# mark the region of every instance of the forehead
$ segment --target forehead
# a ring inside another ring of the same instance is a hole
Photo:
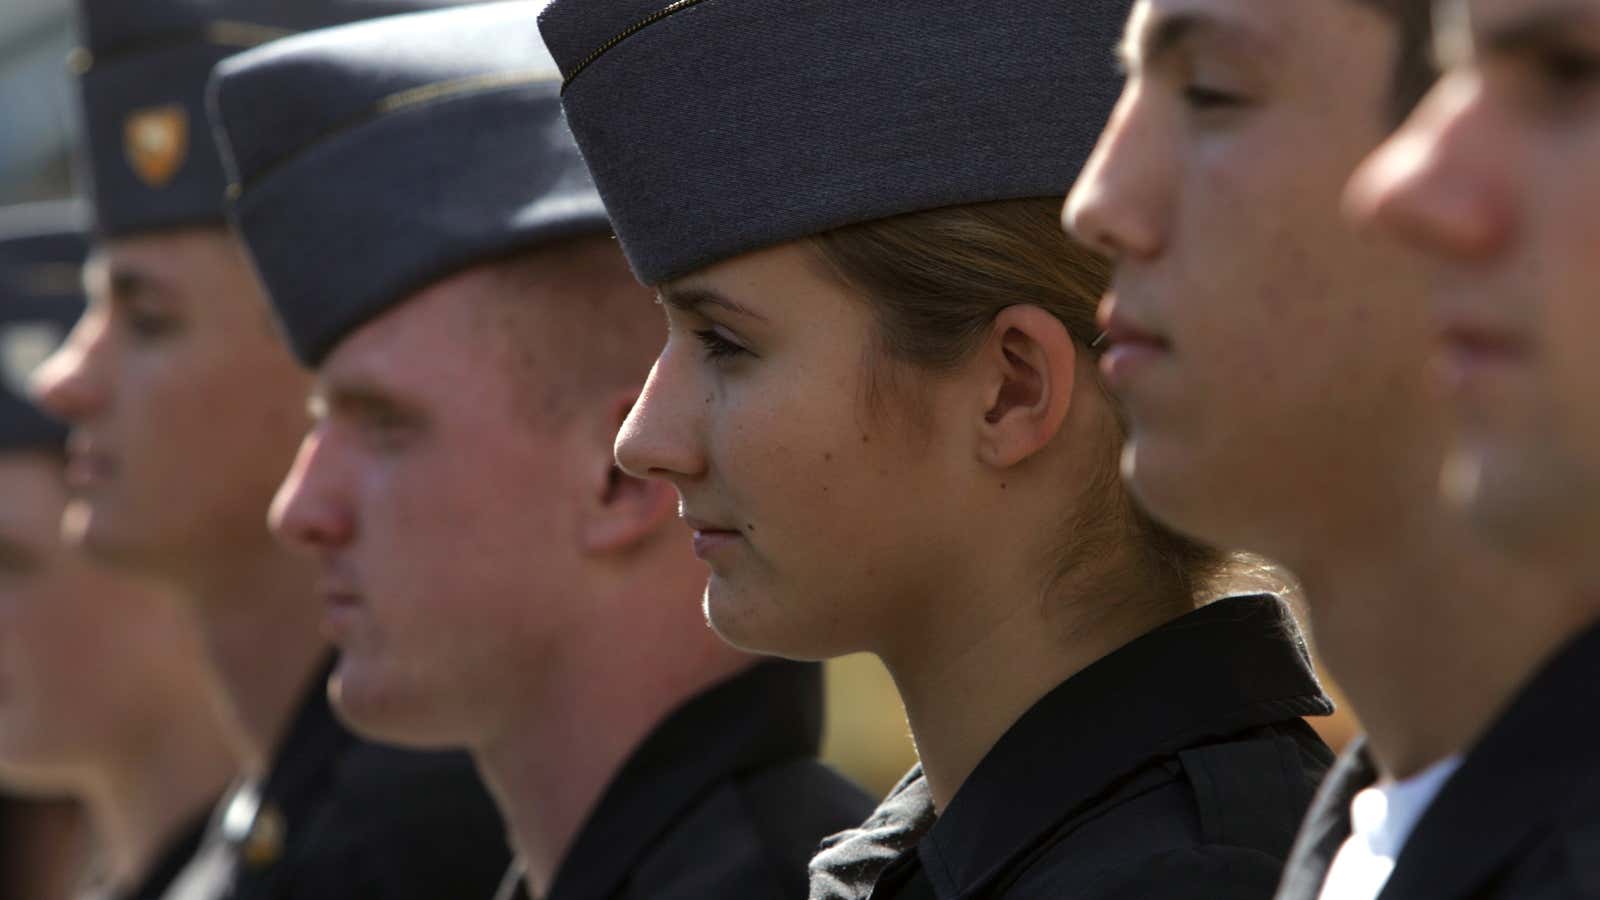
[[[318,371],[318,380],[325,388],[359,382],[368,387],[408,388],[425,391],[433,387],[446,388],[453,394],[467,381],[480,381],[490,377],[481,361],[496,356],[513,337],[497,334],[495,308],[515,301],[504,295],[507,288],[494,273],[482,267],[445,278],[412,294],[358,328],[333,348]]]
[[[91,253],[88,266],[88,281],[92,291],[111,287],[116,279],[137,278],[154,287],[179,295],[213,291],[220,287],[229,287],[228,295],[253,284],[253,278],[235,238],[221,228],[186,228],[140,235],[109,238],[97,244]]]
[[[1508,49],[1517,49],[1531,40],[1537,41],[1573,28],[1600,29],[1600,0],[1440,0],[1436,6],[1440,37],[1448,40],[1465,36],[1450,33],[1469,28],[1477,40]]]
[[[1297,19],[1334,0],[1298,0],[1294,4],[1270,0],[1139,0],[1130,16],[1125,35],[1125,50],[1135,59],[1191,42],[1221,43],[1247,52],[1270,53],[1294,39]]]

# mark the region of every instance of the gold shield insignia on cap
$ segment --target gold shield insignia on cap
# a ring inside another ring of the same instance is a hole
[[[169,183],[181,168],[188,155],[190,134],[188,112],[179,103],[135,110],[126,117],[124,130],[125,153],[132,168],[142,182],[153,188],[162,187]]]
[[[15,395],[25,395],[29,379],[37,367],[56,350],[64,336],[61,327],[49,322],[16,323],[10,327],[0,326],[0,384]]]

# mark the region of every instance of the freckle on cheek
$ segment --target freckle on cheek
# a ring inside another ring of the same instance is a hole
[[[861,441],[864,445],[870,443],[870,438],[865,432],[861,436]]]
[[[833,456],[831,452],[824,452],[824,461],[829,462],[833,461]]]

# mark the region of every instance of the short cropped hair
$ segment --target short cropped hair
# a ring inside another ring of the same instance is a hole
[[[614,237],[581,237],[535,248],[491,263],[496,282],[492,297],[481,312],[480,322],[512,365],[523,393],[522,402],[530,419],[542,426],[557,426],[567,421],[584,403],[608,392],[641,388],[666,340],[665,320],[650,291],[635,280]]]

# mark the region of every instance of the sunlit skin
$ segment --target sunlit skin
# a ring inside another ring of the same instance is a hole
[[[1433,325],[1429,346],[1459,425],[1441,486],[1487,536],[1529,559],[1574,573],[1590,585],[1600,584],[1591,538],[1600,530],[1600,374],[1590,339],[1600,325],[1600,306],[1594,302],[1600,267],[1594,244],[1600,211],[1588,198],[1600,196],[1600,3],[1577,0],[1474,0],[1441,5],[1438,47],[1448,73],[1418,111],[1368,162],[1350,185],[1349,205],[1356,218],[1415,251],[1430,269]]]
[[[1351,173],[1391,130],[1398,28],[1371,5],[1345,0],[1285,4],[1266,0],[1142,0],[1134,8],[1121,54],[1130,76],[1113,118],[1064,208],[1066,227],[1113,258],[1117,271],[1101,312],[1111,344],[1102,368],[1132,422],[1124,471],[1135,492],[1160,519],[1215,543],[1260,552],[1291,567],[1304,583],[1318,648],[1364,721],[1379,768],[1397,777],[1413,773],[1473,741],[1527,674],[1568,632],[1578,608],[1551,574],[1513,564],[1478,539],[1437,498],[1438,473],[1448,444],[1449,420],[1425,364],[1432,336],[1422,267],[1393,243],[1351,226],[1341,214],[1341,193]]]
[[[73,425],[68,476],[74,497],[68,516],[69,536],[93,554],[165,575],[203,564],[208,549],[269,544],[264,514],[306,422],[302,403],[310,380],[297,368],[271,322],[269,311],[238,244],[221,229],[193,229],[109,240],[99,247],[87,269],[90,307],[62,350],[51,359],[35,381],[40,402]]]
[[[303,404],[310,383],[280,337],[241,244],[221,226],[156,231],[105,239],[95,246],[86,274],[90,305],[62,348],[37,371],[32,387],[39,403],[72,426],[66,478],[72,494],[62,525],[69,541],[96,558],[162,581],[194,612],[239,724],[253,746],[252,766],[265,762],[326,648],[316,634],[317,608],[311,597],[312,567],[276,544],[267,526],[267,510],[307,423]]]
[[[60,460],[44,453],[0,452],[0,618],[0,778],[10,789],[76,797],[86,802],[111,877],[120,883],[138,876],[173,829],[193,816],[218,794],[235,766],[209,685],[199,640],[171,597],[147,583],[101,566],[66,548],[58,536],[61,512],[67,500]]]
[[[498,712],[513,709],[547,667],[560,667],[585,614],[566,589],[588,562],[570,549],[588,491],[603,487],[607,469],[581,453],[591,422],[530,424],[526,390],[516,385],[511,351],[479,307],[496,301],[482,295],[497,287],[482,273],[453,280],[410,301],[342,341],[319,370],[311,406],[315,422],[278,497],[272,520],[281,535],[316,554],[322,571],[317,591],[326,606],[325,631],[342,649],[334,697],[342,714],[365,730],[395,738],[447,744],[482,739]]]
[[[492,265],[470,268],[424,288],[341,340],[318,368],[310,405],[314,422],[272,508],[276,534],[318,563],[325,630],[342,651],[331,689],[336,712],[357,731],[392,743],[467,748],[504,813],[531,886],[542,892],[603,788],[650,729],[687,698],[755,662],[723,644],[705,627],[698,602],[706,570],[694,557],[670,485],[627,477],[616,469],[611,448],[658,337],[659,322],[612,240],[600,240],[551,251],[562,262],[534,279],[509,280]],[[569,371],[622,330],[615,317],[545,311],[594,301],[595,292],[620,291],[643,326],[644,346],[616,377],[591,384]]]
[[[1382,16],[1353,2],[1273,3],[1250,0],[1147,0],[1136,5],[1120,53],[1130,76],[1112,120],[1068,201],[1064,218],[1070,232],[1113,257],[1117,271],[1101,312],[1111,346],[1102,368],[1132,421],[1125,466],[1132,487],[1147,507],[1171,524],[1227,546],[1245,546],[1284,559],[1302,559],[1328,540],[1358,542],[1368,534],[1374,495],[1413,493],[1426,469],[1391,466],[1413,433],[1396,434],[1392,423],[1427,415],[1420,402],[1423,374],[1412,358],[1423,331],[1423,312],[1396,299],[1418,284],[1399,253],[1342,225],[1337,203],[1344,179],[1385,132],[1393,31]],[[1285,509],[1317,510],[1318,527],[1289,532],[1281,526]],[[1366,485],[1354,494],[1335,487],[1354,480]]]
[[[669,326],[668,342],[617,441],[617,460],[630,474],[669,480],[677,489],[700,554],[711,566],[705,606],[710,623],[728,642],[755,651],[809,660],[868,650],[885,660],[903,697],[936,803],[944,804],[999,734],[1052,686],[1180,609],[1133,603],[1108,612],[1097,597],[1075,597],[1074,589],[1105,574],[1083,571],[1056,583],[1052,561],[1070,534],[1083,490],[1106,465],[1116,426],[1087,354],[1078,352],[1059,321],[1036,306],[1004,309],[969,360],[938,376],[883,357],[866,300],[829,275],[808,246],[796,243],[741,256],[659,287]],[[1095,562],[1113,567],[1122,561],[1109,551]]]

